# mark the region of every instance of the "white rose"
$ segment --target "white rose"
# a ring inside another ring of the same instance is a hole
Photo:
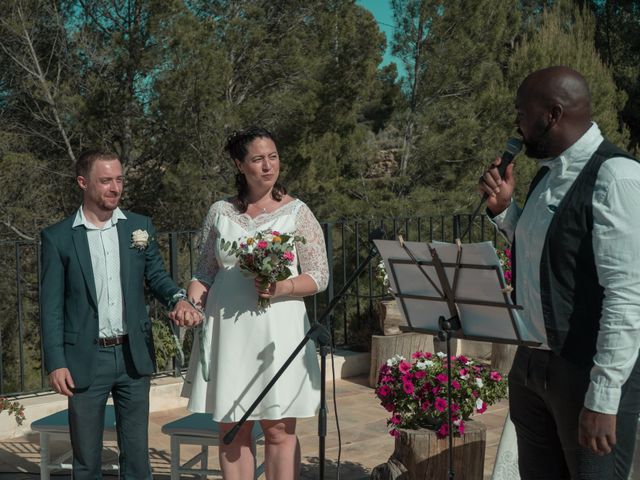
[[[482,409],[484,401],[480,398],[477,398],[476,401],[476,409],[478,410]]]
[[[477,384],[478,388],[482,388],[484,384],[483,385],[483,381],[480,377],[476,377],[475,382],[476,380],[476,386]]]
[[[443,352],[437,352],[436,354],[440,359],[441,357],[441,359],[446,357],[446,354]]]
[[[149,236],[148,232],[144,230],[139,229],[132,232],[132,246],[139,249],[143,249],[148,246]]]
[[[415,364],[415,365],[417,369],[421,370],[425,370],[427,367],[426,362],[422,361],[420,361]]]

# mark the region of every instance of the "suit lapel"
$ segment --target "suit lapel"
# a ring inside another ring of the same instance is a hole
[[[120,272],[123,295],[128,291],[129,273],[129,269],[131,250],[130,243],[131,245],[131,235],[125,219],[120,218],[116,224],[118,233],[119,250],[120,260]]]
[[[79,226],[72,229],[72,237],[76,252],[86,285],[87,285],[91,299],[96,307],[98,306],[95,284],[89,247],[86,230],[83,226]]]

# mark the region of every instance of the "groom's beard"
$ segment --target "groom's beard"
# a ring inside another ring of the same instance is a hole
[[[538,134],[532,137],[526,138],[521,130],[517,129],[523,139],[523,143],[525,146],[525,153],[529,158],[536,159],[546,159],[552,156],[550,147],[549,146],[549,139],[548,135],[552,127],[551,123],[547,123],[542,131]]]

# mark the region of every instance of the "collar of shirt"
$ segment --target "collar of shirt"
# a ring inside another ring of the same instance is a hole
[[[559,177],[562,178],[568,175],[575,177],[582,169],[604,139],[599,128],[593,121],[591,127],[570,147],[555,158],[540,161],[540,166],[546,166]]]
[[[97,227],[87,220],[83,212],[83,205],[77,211],[74,222],[72,228],[82,225],[88,230],[101,230],[107,228],[113,227],[117,224],[118,220],[127,218],[123,212],[118,207],[114,210],[112,215],[109,221],[105,223],[104,227],[99,228]]]

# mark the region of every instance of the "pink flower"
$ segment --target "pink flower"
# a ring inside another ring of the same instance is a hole
[[[459,375],[462,377],[465,377],[468,373],[468,369],[464,368],[459,371]]]
[[[433,355],[431,352],[424,352],[423,358],[427,359],[431,359]]]
[[[399,363],[398,367],[399,371],[404,374],[409,372],[411,369],[411,364],[403,360]]]
[[[447,383],[448,378],[446,374],[445,373],[441,373],[437,375],[436,378],[441,384]]]
[[[426,376],[426,372],[422,370],[418,370],[414,375],[416,379],[420,379],[425,377]]]
[[[390,422],[395,425],[399,425],[400,424],[402,420],[400,415],[396,414],[391,417]]]
[[[452,401],[451,408],[452,414],[458,412],[459,412],[460,408],[459,405],[453,402]]]
[[[395,408],[393,404],[393,403],[384,403],[382,404],[386,411],[387,410],[388,412],[392,412],[396,409]]]
[[[473,390],[475,391],[472,391],[472,395],[474,398],[478,398],[479,395],[477,391]]]
[[[381,382],[388,383],[390,383],[394,381],[394,377],[390,375],[383,375],[381,379]]]
[[[422,411],[426,411],[431,405],[431,404],[428,400],[424,400],[426,401],[421,402],[420,407]]]
[[[460,421],[460,424],[458,426],[458,431],[460,435],[464,435],[465,427],[465,426],[463,421]]]
[[[455,380],[453,380],[451,384],[453,389],[455,390],[459,390],[461,387],[460,383]]]
[[[512,280],[512,272],[508,270],[509,271],[504,272],[504,277],[505,281],[509,282],[509,284]]]
[[[390,373],[391,369],[386,363],[382,365],[379,370],[380,374],[383,375]]]
[[[505,256],[509,258],[510,260],[511,258],[512,253],[511,250],[509,248],[506,248],[504,251]]]
[[[493,372],[490,372],[490,379],[495,381],[499,381],[502,380],[502,377],[499,372],[495,371],[491,371]]]
[[[442,412],[446,409],[447,405],[447,401],[441,397],[437,397],[435,401],[435,409],[440,412]]]
[[[268,247],[268,243],[266,241],[262,240],[257,243],[257,248],[260,249],[266,249]]]
[[[432,388],[432,392],[435,396],[436,395],[440,392],[440,387],[438,386],[436,386]]]
[[[381,385],[378,389],[377,394],[380,396],[385,397],[391,393],[391,389],[386,385]]]
[[[443,423],[437,431],[437,434],[438,438],[445,438],[449,433],[449,428],[447,423]]]
[[[413,394],[415,389],[413,383],[409,382],[403,382],[403,388],[404,392],[410,395],[412,395]]]
[[[481,414],[485,412],[487,409],[487,404],[483,401],[480,399],[478,399],[476,403],[476,408],[477,412]]]
[[[273,231],[270,233],[274,236],[279,236],[282,234],[279,232],[274,230],[275,231]]]
[[[461,356],[458,356],[458,360],[462,363],[466,365],[468,361],[468,358],[463,355],[459,355]]]
[[[418,359],[422,358],[423,354],[422,352],[418,351],[416,351],[410,356],[414,359]]]
[[[293,261],[295,258],[295,256],[293,252],[289,251],[285,251],[283,254],[283,258],[288,261]]]
[[[397,429],[393,429],[388,433],[395,438],[399,438],[400,437],[400,433]]]

